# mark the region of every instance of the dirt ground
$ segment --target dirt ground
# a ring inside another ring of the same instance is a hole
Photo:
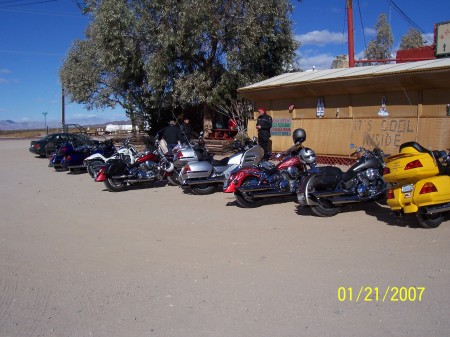
[[[102,183],[96,183],[86,174],[70,174],[49,169],[47,159],[38,158],[28,152],[29,140],[0,140],[0,337],[58,336],[79,337],[95,336],[102,337],[201,337],[400,336],[450,336],[450,221],[445,222],[437,229],[427,230],[415,227],[415,217],[395,218],[388,208],[374,204],[352,207],[332,218],[317,218],[291,201],[268,203],[256,209],[241,209],[236,206],[233,195],[220,192],[207,196],[185,194],[179,187],[163,186],[134,189],[118,193],[107,192]]]

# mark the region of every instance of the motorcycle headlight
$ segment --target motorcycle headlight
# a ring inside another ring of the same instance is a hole
[[[373,180],[377,178],[379,174],[378,175],[378,170],[373,168],[369,168],[371,169],[367,169],[365,173],[367,177],[369,180]]]

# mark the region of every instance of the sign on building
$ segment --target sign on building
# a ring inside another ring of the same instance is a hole
[[[450,21],[446,22],[436,24],[436,57],[449,56],[450,54]]]
[[[289,136],[291,135],[291,131],[292,121],[290,118],[273,118],[272,122],[271,135],[274,136]]]

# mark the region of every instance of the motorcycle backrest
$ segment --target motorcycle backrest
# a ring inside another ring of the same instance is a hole
[[[245,152],[242,157],[241,162],[241,166],[244,167],[251,167],[260,163],[264,155],[264,151],[262,147],[260,145],[256,145],[246,151]]]
[[[407,142],[400,145],[399,152],[401,153],[405,148],[409,147],[413,148],[417,151],[423,153],[427,153],[431,155],[432,155],[431,151],[425,148],[418,143],[414,141],[410,141],[412,142]]]

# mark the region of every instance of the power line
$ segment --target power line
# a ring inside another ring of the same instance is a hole
[[[425,35],[425,31],[419,26],[404,12],[399,8],[397,4],[395,4],[393,0],[386,0],[406,21],[409,25],[421,33],[422,33],[422,35],[427,41],[432,43],[433,42],[430,38]]]
[[[363,21],[361,11],[360,1],[358,0],[358,7],[360,19],[361,26],[363,34],[364,42],[365,49],[367,49],[366,36],[365,34]]]
[[[4,6],[0,7],[0,9],[9,8],[13,7],[26,6],[31,5],[45,3],[58,1],[56,0],[46,0],[42,1],[38,1],[26,3],[20,4],[16,4]],[[8,1],[0,2],[0,4],[2,3],[15,2],[14,0],[12,0]]]

